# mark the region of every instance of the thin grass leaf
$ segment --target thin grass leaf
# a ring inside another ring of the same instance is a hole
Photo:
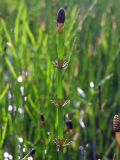
[[[10,45],[11,49],[12,52],[11,52],[14,57],[17,58],[18,57],[14,46],[12,42],[12,40],[9,33],[4,20],[2,18],[1,20],[1,24],[2,26],[8,41],[9,42],[11,43],[11,47]]]
[[[15,79],[17,78],[17,75],[14,68],[13,67],[9,59],[7,58],[9,57],[5,57],[6,64],[7,64],[12,74]]]
[[[6,87],[0,96],[0,101],[5,97],[8,92],[9,89],[9,85],[7,83]]]

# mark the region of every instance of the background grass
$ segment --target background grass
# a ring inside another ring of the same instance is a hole
[[[56,116],[56,109],[50,101],[56,97],[56,71],[53,67],[52,62],[57,58],[56,35],[56,16],[57,12],[60,7],[65,7],[66,11],[65,36],[65,58],[69,61],[69,65],[64,74],[64,92],[65,98],[69,98],[71,102],[69,106],[65,108],[65,117],[68,116],[72,119],[74,129],[72,135],[66,132],[66,125],[64,121],[65,138],[69,140],[73,139],[74,143],[64,150],[65,159],[72,160],[83,159],[97,159],[102,155],[105,160],[116,156],[116,147],[114,137],[112,130],[112,120],[115,113],[119,114],[120,110],[120,38],[120,29],[119,14],[120,1],[116,1],[96,0],[97,1],[87,0],[66,0],[62,1],[48,0],[24,0],[19,1],[15,0],[1,0],[0,3],[0,159],[2,160],[6,152],[13,156],[13,160],[21,159],[32,147],[36,148],[35,159],[58,159],[58,154],[52,140],[58,135],[55,128]],[[98,104],[98,86],[101,85],[102,99],[102,108],[100,111]],[[44,113],[45,121],[44,125],[40,121],[40,113]],[[22,82],[19,82],[21,78],[22,76]],[[77,138],[75,141],[75,135]]]

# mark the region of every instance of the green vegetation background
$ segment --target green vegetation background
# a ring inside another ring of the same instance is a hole
[[[37,149],[35,159],[41,158],[50,160],[59,158],[52,140],[57,136],[55,127],[56,117],[56,109],[50,101],[56,97],[56,72],[51,63],[57,58],[56,45],[56,15],[59,8],[65,7],[66,11],[65,34],[64,33],[65,47],[65,53],[64,57],[69,61],[69,65],[64,74],[64,80],[63,85],[65,98],[69,98],[72,102],[65,109],[65,115],[70,113],[74,129],[74,134],[79,135],[73,145],[64,150],[66,159],[75,160],[82,158],[81,145],[84,149],[84,153],[85,159],[91,159],[103,154],[104,159],[115,156],[116,152],[116,148],[112,126],[112,121],[114,114],[119,114],[120,110],[120,23],[120,14],[119,10],[120,6],[120,2],[116,0],[98,0],[94,1],[90,0],[63,0],[59,1],[51,0],[4,0],[0,0],[0,159],[2,160],[4,152],[7,152],[13,156],[15,160],[20,156],[22,158],[33,146]],[[98,102],[98,86],[101,85],[102,91],[102,109],[99,111]],[[66,125],[64,122],[65,130],[64,137],[70,140],[74,137],[66,133]],[[44,113],[45,121],[44,125],[40,123],[40,113]],[[86,128],[82,128],[80,121],[81,115],[84,124]],[[23,138],[23,143],[19,142],[19,137]],[[22,76],[22,83],[18,82]],[[24,147],[27,152],[22,152]]]

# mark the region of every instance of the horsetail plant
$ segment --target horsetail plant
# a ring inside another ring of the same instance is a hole
[[[113,129],[115,133],[115,137],[119,147],[120,149],[120,121],[118,115],[115,115],[113,119]]]
[[[65,60],[64,59],[64,28],[65,16],[65,12],[63,8],[60,8],[57,15],[57,59],[54,63],[54,67],[57,68],[57,99],[52,101],[57,108],[57,124],[58,138],[55,138],[54,142],[56,145],[59,152],[59,159],[62,160],[64,159],[63,150],[64,147],[68,145],[70,145],[71,142],[67,143],[67,140],[63,138],[64,133],[63,118],[64,111],[64,107],[69,103],[69,100],[65,100],[63,94],[63,85],[62,87],[63,72],[64,68],[66,68],[68,64],[69,63]]]
[[[117,115],[115,115],[113,119],[113,129],[115,133],[115,135],[116,141],[118,145],[117,150],[117,159],[120,158],[120,123],[119,116]]]
[[[36,149],[32,148],[30,151],[22,160],[27,160],[29,156],[32,156],[33,157],[36,151]]]

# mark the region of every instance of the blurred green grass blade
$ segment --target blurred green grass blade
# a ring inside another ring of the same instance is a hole
[[[34,47],[36,46],[36,42],[35,41],[34,36],[31,31],[27,23],[25,27],[28,35],[28,37],[29,37],[31,42]]]
[[[106,70],[106,74],[108,74],[112,69],[114,64],[117,59],[118,57],[119,59],[120,51],[120,45],[117,50],[116,51],[116,52],[112,58],[111,61],[111,63],[109,63],[107,69]]]
[[[39,30],[38,37],[37,41],[36,48],[37,49],[40,47],[42,40],[43,35],[41,30]]]
[[[113,141],[106,152],[105,153],[103,157],[105,158],[106,157],[109,155],[113,147],[115,147],[116,143],[116,140],[113,140]]]
[[[37,114],[38,111],[35,104],[31,98],[30,94],[28,97],[28,101],[29,101],[31,106],[34,110],[34,112],[35,110]]]
[[[48,40],[48,35],[46,34],[43,41],[43,51],[46,51],[47,47],[46,48]]]
[[[98,83],[98,87],[100,85],[102,85],[107,81],[111,79],[114,75],[115,74],[110,74],[108,75],[102,80]]]
[[[81,30],[84,22],[87,18],[91,12],[98,2],[98,0],[94,0],[93,2],[88,9],[81,20],[79,24],[78,30]]]
[[[3,145],[5,140],[7,130],[8,120],[9,119],[5,118],[4,123],[4,125],[2,135],[0,142],[0,147],[1,149]]]
[[[35,119],[34,118],[30,111],[30,110],[27,105],[25,105],[25,109],[32,121],[34,122]]]
[[[11,43],[11,47],[10,45],[11,49],[12,52],[11,52],[14,57],[17,58],[17,54],[15,50],[14,46],[12,42],[12,40],[8,31],[4,20],[2,18],[1,20],[1,24],[2,26],[8,41],[9,42]]]
[[[11,127],[9,127],[9,131],[12,135],[13,129],[13,124],[12,120],[12,116],[9,112],[8,116],[8,120],[9,124],[7,124]]]
[[[15,79],[17,78],[17,75],[13,67],[8,58],[9,57],[5,57],[5,60],[12,74]]]
[[[19,39],[20,25],[20,22],[23,11],[23,7],[24,7],[23,3],[20,3],[19,10],[18,8],[18,12],[15,22],[15,33],[14,31],[15,35],[14,33],[15,41],[17,43]]]
[[[2,100],[6,95],[9,89],[9,85],[7,83],[6,87],[3,92],[0,96],[0,100]]]
[[[71,37],[73,33],[72,32],[72,31],[74,28],[75,23],[77,22],[78,14],[78,8],[76,6],[72,9],[71,13],[71,17],[70,20],[71,18],[71,23],[69,29],[68,27],[67,32],[65,37],[66,41],[65,39],[65,43],[67,46],[70,42]]]

